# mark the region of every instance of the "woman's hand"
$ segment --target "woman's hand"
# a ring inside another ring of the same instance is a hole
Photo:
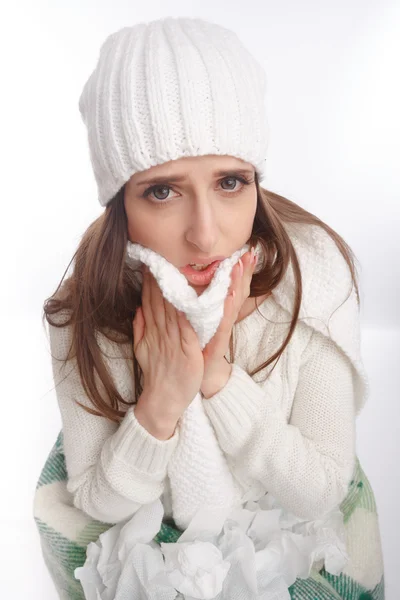
[[[133,322],[134,334],[134,353],[144,374],[143,397],[152,399],[151,411],[155,418],[169,422],[177,421],[200,390],[201,382],[203,378],[204,362],[197,335],[184,313],[180,312],[164,298],[156,280],[147,268],[143,271],[142,306],[137,309]]]
[[[250,286],[256,263],[256,256],[249,252],[245,253],[232,270],[232,280],[230,291],[235,293],[233,296],[229,291],[225,301],[224,310],[224,315],[217,331],[203,350],[204,366],[204,372],[201,387],[202,390],[209,388],[216,382],[220,380],[221,374],[226,372],[226,364],[225,355],[229,348],[229,342],[233,326],[245,301],[250,296]],[[243,275],[241,271],[240,262],[243,262]]]

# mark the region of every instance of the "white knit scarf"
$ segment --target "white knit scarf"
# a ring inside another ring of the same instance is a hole
[[[244,491],[233,477],[224,455],[217,440],[214,430],[204,409],[200,390],[180,418],[180,434],[178,444],[168,463],[168,481],[171,491],[173,517],[177,526],[183,530],[187,527],[199,508],[232,508],[240,506]],[[164,297],[178,310],[183,311],[198,336],[200,348],[203,349],[216,332],[224,314],[224,304],[231,282],[231,272],[238,259],[251,248],[247,244],[220,263],[211,282],[204,292],[199,296],[179,270],[162,256],[150,249],[129,241],[127,247],[127,258],[132,266],[138,268],[142,262],[147,265],[157,282]],[[256,247],[256,254],[260,254],[260,246]],[[191,485],[186,485],[189,480]]]

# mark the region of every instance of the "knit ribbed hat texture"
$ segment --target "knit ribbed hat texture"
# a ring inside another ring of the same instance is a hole
[[[230,155],[247,161],[255,167],[260,181],[265,177],[265,166],[268,137],[265,103],[266,79],[264,70],[243,45],[235,33],[219,25],[198,18],[169,17],[122,28],[108,36],[101,46],[97,65],[85,84],[79,100],[79,109],[87,130],[91,161],[98,189],[98,198],[101,205],[105,206],[133,174],[166,162],[184,157],[206,155]]]

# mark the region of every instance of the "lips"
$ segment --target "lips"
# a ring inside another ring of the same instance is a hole
[[[212,263],[205,269],[201,271],[194,270],[189,264],[179,270],[187,277],[188,281],[194,285],[207,285],[212,279],[221,261],[222,260],[217,260]]]
[[[194,257],[191,262],[186,265],[186,266],[190,266],[190,264],[203,265],[207,264],[208,265],[212,264],[212,263],[217,261],[221,261],[225,259],[225,257],[221,255],[217,255],[217,256],[210,258],[206,258]]]

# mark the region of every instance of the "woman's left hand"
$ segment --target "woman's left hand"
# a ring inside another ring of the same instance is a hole
[[[229,348],[229,342],[233,326],[245,301],[250,296],[250,286],[256,263],[252,258],[252,252],[250,251],[245,253],[232,270],[232,280],[230,288],[224,304],[224,314],[218,329],[207,345],[203,348],[204,366],[204,372],[202,385],[209,383],[217,378],[221,370],[221,366],[225,361],[225,355]],[[240,262],[243,262],[243,274],[241,274]],[[235,290],[235,296],[230,295]]]

